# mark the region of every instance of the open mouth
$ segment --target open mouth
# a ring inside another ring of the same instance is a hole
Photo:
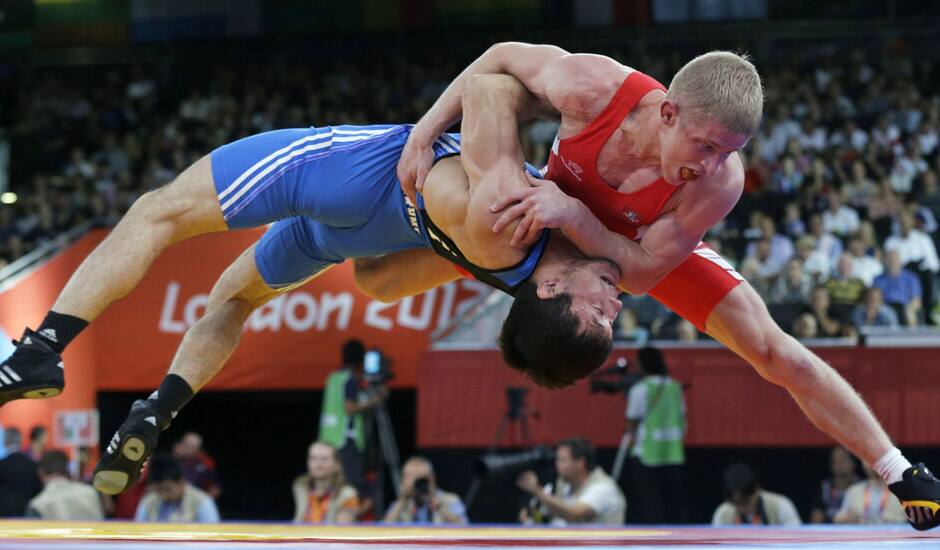
[[[694,181],[700,177],[700,174],[696,171],[686,167],[682,167],[679,171],[680,180],[684,182]]]

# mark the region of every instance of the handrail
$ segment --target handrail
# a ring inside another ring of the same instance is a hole
[[[5,267],[0,268],[0,292],[4,292],[37,269],[47,260],[77,240],[89,231],[95,225],[90,222],[85,222],[64,232],[50,241],[41,245],[34,250],[19,258]]]

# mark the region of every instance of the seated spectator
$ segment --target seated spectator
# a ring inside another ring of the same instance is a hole
[[[842,189],[842,198],[851,207],[867,212],[871,201],[878,195],[878,188],[874,181],[868,177],[866,167],[864,162],[860,160],[856,160],[852,163],[851,174],[851,179],[843,184]]]
[[[803,268],[803,263],[799,256],[795,256],[788,261],[784,271],[774,281],[769,291],[768,296],[770,304],[804,304],[808,302],[812,285],[811,277]]]
[[[680,319],[676,325],[676,336],[678,341],[683,342],[695,342],[699,340],[699,334],[698,330],[693,323],[685,319]]]
[[[44,454],[46,450],[48,441],[48,433],[45,427],[37,425],[30,430],[30,441],[28,449],[25,450],[33,461],[38,462]]]
[[[884,268],[882,262],[874,255],[868,254],[862,240],[859,236],[854,236],[848,240],[847,250],[850,256],[852,264],[851,271],[851,277],[857,278],[863,281],[866,287],[870,287],[872,285],[874,278],[882,273]],[[873,252],[877,253],[877,249]]]
[[[819,329],[817,319],[812,313],[807,312],[798,316],[794,322],[792,332],[795,337],[800,340],[819,338]]]
[[[785,264],[795,253],[792,240],[788,237],[777,232],[776,225],[773,219],[769,216],[760,216],[758,223],[761,237],[760,241],[750,243],[746,250],[746,256],[751,257],[756,255],[756,248],[762,240],[769,240],[769,259],[767,260],[768,268],[775,273],[779,272]]]
[[[546,518],[551,517],[550,524],[558,526],[579,523],[622,525],[625,519],[626,500],[616,481],[604,472],[596,463],[596,457],[593,445],[583,438],[572,438],[560,442],[556,447],[555,466],[558,482],[541,487],[537,475],[532,471],[522,472],[517,481],[517,487],[533,496],[533,501],[529,508],[520,511],[520,522],[530,523],[536,515]]]
[[[815,318],[818,329],[818,333],[820,337],[837,337],[841,335],[843,321],[838,317],[838,313],[832,308],[829,293],[826,287],[822,285],[817,285],[813,290],[811,294],[811,299],[808,313],[812,314]]]
[[[42,485],[38,475],[37,465],[29,456],[21,450],[22,440],[21,432],[17,428],[7,427],[4,432],[4,442],[8,455],[0,461],[0,517],[16,517],[23,516],[29,501],[41,491]]]
[[[836,269],[832,276],[824,283],[830,295],[832,303],[837,306],[854,305],[859,302],[865,289],[865,283],[860,279],[852,275],[853,262],[851,254],[845,253],[840,256],[837,264]]]
[[[898,327],[899,323],[897,314],[894,309],[888,306],[884,303],[881,288],[874,287],[866,290],[863,298],[863,302],[855,307],[853,314],[853,323],[855,327],[860,328],[867,326],[892,327]]]
[[[624,307],[621,311],[617,319],[613,336],[615,341],[624,342],[631,342],[635,343],[639,346],[645,346],[649,338],[649,332],[645,327],[638,325],[636,316],[632,310]]]
[[[455,494],[443,491],[437,487],[432,464],[425,457],[413,456],[402,467],[402,478],[399,496],[386,513],[384,522],[391,523],[452,524],[464,524],[468,522],[465,508],[460,498]]]
[[[822,215],[815,213],[809,217],[809,232],[815,239],[816,250],[820,251],[827,259],[830,266],[834,265],[843,250],[843,246],[841,240],[824,227]]]
[[[771,240],[767,238],[762,238],[755,245],[753,249],[753,254],[746,257],[742,263],[740,270],[741,275],[745,277],[762,297],[766,297],[770,282],[782,269],[782,264],[778,265],[776,261],[771,255]]]
[[[918,317],[922,307],[922,294],[920,280],[914,273],[907,269],[903,268],[900,253],[896,250],[888,250],[885,254],[885,273],[876,277],[872,285],[882,291],[884,302],[895,308],[907,326],[916,326],[918,322]]]
[[[51,520],[74,521],[99,521],[105,518],[99,493],[90,485],[70,479],[68,471],[69,459],[63,452],[54,450],[43,453],[38,465],[38,474],[44,486],[43,490],[27,504],[26,516]]]
[[[157,453],[149,460],[149,480],[150,490],[139,503],[135,516],[135,521],[148,522],[199,523],[214,523],[220,521],[218,510],[211,496],[187,482],[183,477],[180,465],[172,456],[164,453]]]
[[[816,284],[823,282],[829,275],[831,271],[831,263],[827,255],[822,251],[818,249],[815,237],[809,235],[805,235],[797,241],[796,248],[797,256],[803,264],[803,269],[810,277],[813,283]]]
[[[857,231],[860,223],[860,219],[857,211],[853,208],[844,204],[841,195],[837,192],[830,192],[827,197],[828,203],[828,209],[822,213],[822,222],[824,230],[827,232],[840,237],[845,237]]]
[[[834,519],[834,523],[847,524],[864,524],[907,523],[907,518],[899,502],[891,493],[882,478],[872,469],[863,462],[863,466],[867,479],[853,484],[846,491],[842,505]]]
[[[855,462],[851,454],[843,446],[835,446],[830,453],[830,465],[832,477],[821,481],[819,490],[816,495],[811,514],[811,523],[831,523],[841,507],[847,490],[851,485],[858,481]]]
[[[293,484],[293,491],[295,506],[294,522],[325,524],[336,523],[349,523],[356,520],[359,504],[357,492],[354,487],[346,483],[338,451],[332,446],[323,442],[315,442],[308,448],[307,465],[308,473],[297,478]]]
[[[221,487],[217,479],[215,461],[202,450],[203,439],[197,432],[188,432],[173,446],[173,456],[180,465],[185,479],[194,486],[206,492],[216,500],[221,493]]]
[[[912,271],[920,279],[922,291],[922,300],[925,310],[931,310],[934,301],[933,292],[933,279],[940,269],[940,261],[934,241],[926,233],[915,227],[915,214],[906,208],[900,214],[898,218],[898,232],[886,239],[884,247],[885,251],[896,250],[900,255],[901,264]]]
[[[724,484],[726,499],[715,511],[711,522],[713,526],[738,525],[776,525],[797,526],[802,523],[793,502],[784,495],[762,490],[755,473],[748,464],[736,463],[728,467],[724,473]]]
[[[800,210],[799,203],[795,202],[791,202],[786,205],[784,212],[783,232],[792,239],[796,239],[803,236],[806,232],[806,225],[802,219]]]

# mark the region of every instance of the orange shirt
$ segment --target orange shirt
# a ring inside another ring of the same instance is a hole
[[[325,523],[328,519],[331,501],[334,495],[332,490],[320,496],[311,491],[308,497],[308,509],[304,519],[305,522],[316,523]],[[351,496],[344,501],[339,503],[337,509],[348,509],[357,510],[359,505],[357,496]]]

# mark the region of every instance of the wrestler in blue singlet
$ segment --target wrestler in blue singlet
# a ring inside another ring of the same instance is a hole
[[[509,293],[531,275],[547,242],[548,231],[519,264],[502,270],[484,270],[468,263],[452,243],[427,217],[421,197],[417,210],[410,205],[400,189],[396,167],[412,127],[408,125],[344,126],[280,130],[251,136],[216,149],[211,155],[213,175],[222,212],[230,229],[254,227],[274,222],[255,248],[255,262],[263,278],[270,287],[281,289],[300,284],[327,268],[348,258],[375,256],[411,248],[430,247],[446,258],[467,268],[479,279]],[[459,153],[460,139],[458,134],[444,134],[434,144],[435,161]]]

